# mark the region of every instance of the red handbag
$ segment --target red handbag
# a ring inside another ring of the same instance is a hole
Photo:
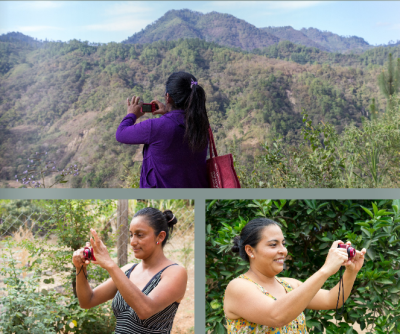
[[[232,154],[222,155],[224,156],[218,156],[211,128],[210,126],[209,131],[209,144],[210,158],[206,161],[208,178],[209,180],[210,188],[241,188],[237,175],[234,168]]]

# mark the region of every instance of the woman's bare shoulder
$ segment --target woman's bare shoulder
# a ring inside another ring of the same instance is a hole
[[[226,294],[230,294],[235,295],[243,293],[244,291],[248,291],[249,288],[253,288],[257,290],[257,286],[253,283],[241,277],[237,277],[228,283],[226,290]]]
[[[124,266],[119,268],[124,272],[125,272],[131,268],[135,263],[130,263],[128,264],[127,264]]]
[[[184,267],[179,265],[180,264],[173,264],[171,265],[163,271],[162,276],[167,276],[171,275],[176,276],[176,275],[183,276],[187,277],[187,271]]]

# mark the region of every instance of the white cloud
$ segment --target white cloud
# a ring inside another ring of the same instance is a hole
[[[125,31],[128,33],[133,33],[145,28],[149,24],[154,21],[150,19],[133,19],[130,17],[125,17],[111,22],[100,24],[96,24],[83,26],[83,28],[88,30],[103,31]]]
[[[24,33],[36,32],[50,30],[64,30],[63,28],[52,26],[20,26],[15,28],[15,31],[18,31]]]
[[[46,9],[50,9],[59,8],[65,5],[64,4],[62,1],[26,1],[28,2],[23,2],[19,4],[26,9],[40,9],[38,10]]]
[[[245,9],[253,9],[258,11],[278,9],[290,10],[294,10],[298,9],[307,8],[325,3],[328,1],[218,1],[216,2],[207,3],[207,12],[215,10],[230,9],[234,8],[236,9],[240,8]],[[206,12],[203,8],[202,12]]]
[[[391,24],[392,23],[384,22],[377,22],[376,25],[377,27],[381,27],[390,26]]]
[[[271,9],[286,9],[293,10],[298,9],[307,8],[322,4],[323,3],[327,3],[324,1],[272,1],[267,3],[269,4]]]
[[[391,24],[393,25],[389,28],[392,30],[400,30],[400,24]]]
[[[120,3],[116,3],[111,5],[107,10],[105,14],[109,16],[126,15],[130,14],[134,15],[141,14],[145,13],[149,13],[154,10],[153,9],[149,4],[147,1],[146,3],[140,2],[124,2]]]

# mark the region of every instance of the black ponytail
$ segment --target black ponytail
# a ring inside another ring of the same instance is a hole
[[[184,138],[193,152],[200,151],[206,148],[208,142],[207,137],[209,125],[209,122],[206,109],[206,95],[204,89],[198,85],[197,80],[193,75],[185,72],[176,72],[171,74],[166,83],[166,91],[174,101],[175,107],[185,110],[186,114],[185,116],[186,126]]]

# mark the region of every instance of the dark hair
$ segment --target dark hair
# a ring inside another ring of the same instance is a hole
[[[200,151],[206,148],[208,143],[207,137],[209,125],[209,122],[206,109],[206,95],[204,89],[197,83],[197,79],[191,74],[184,72],[174,72],[169,77],[166,84],[166,91],[173,100],[176,108],[183,109],[186,113],[185,117],[186,121],[186,126],[184,138],[193,152]]]
[[[177,223],[177,219],[171,210],[166,210],[162,212],[159,210],[151,207],[147,207],[142,209],[135,213],[134,217],[138,217],[141,216],[146,217],[149,226],[153,228],[157,237],[162,231],[166,231],[166,236],[162,243],[163,248],[164,247],[170,234],[171,234],[173,230],[173,226]]]
[[[234,237],[232,251],[237,252],[242,259],[249,262],[249,258],[245,250],[245,246],[249,245],[254,248],[260,242],[262,234],[263,229],[271,225],[275,225],[279,227],[281,226],[278,223],[270,219],[264,218],[255,218],[246,224],[238,236]]]

